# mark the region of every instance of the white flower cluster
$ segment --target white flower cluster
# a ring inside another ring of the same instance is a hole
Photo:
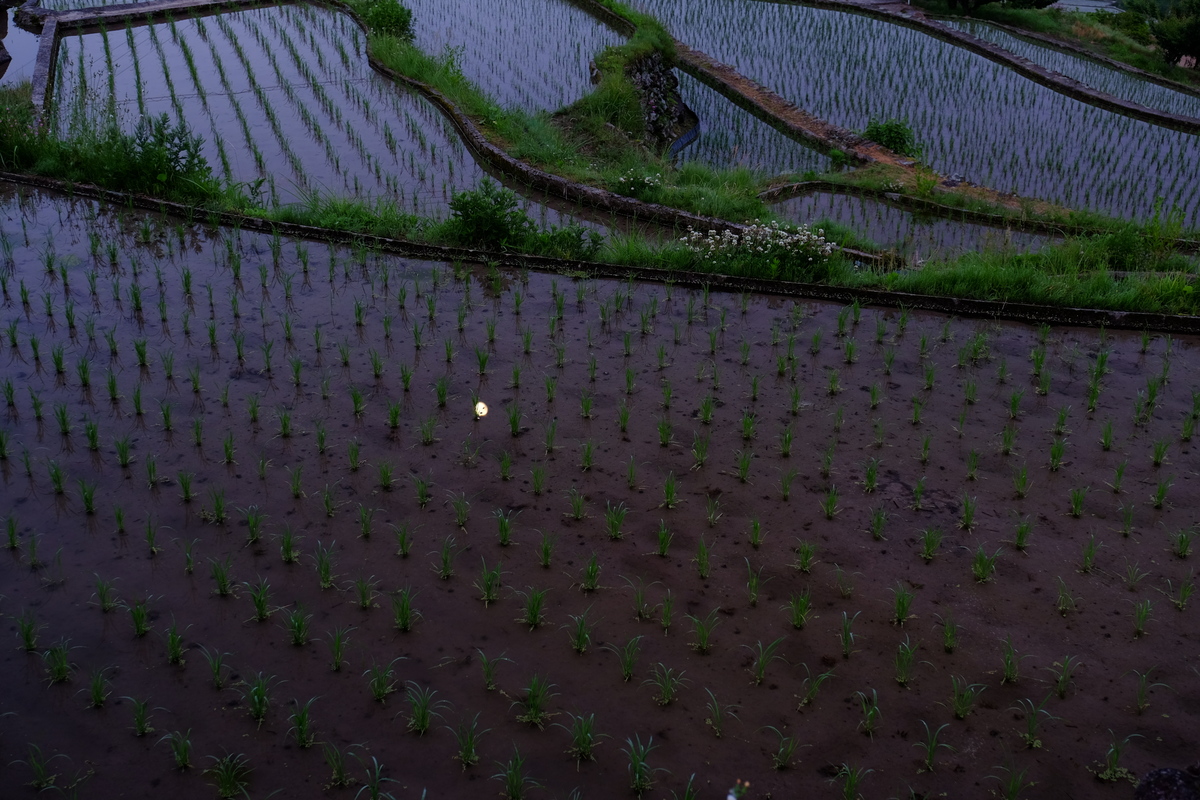
[[[663,181],[659,173],[649,174],[640,174],[635,170],[631,170],[617,179],[617,187],[620,191],[635,196],[639,193],[649,188],[661,186]]]
[[[701,232],[689,227],[688,232],[680,241],[687,248],[705,260],[712,261],[720,257],[757,254],[777,256],[781,259],[806,258],[809,262],[830,256],[836,245],[825,241],[823,229],[812,230],[808,225],[801,225],[795,228],[785,227],[774,221],[764,225],[756,219],[754,223],[745,227],[742,234],[727,230]]]

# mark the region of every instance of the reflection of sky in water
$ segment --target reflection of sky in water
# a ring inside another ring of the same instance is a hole
[[[12,58],[5,69],[4,75],[0,79],[0,85],[13,85],[32,78],[40,38],[20,28],[12,22],[12,16],[16,9],[4,9],[3,25],[5,25],[3,42],[4,47]]]
[[[554,111],[581,98],[591,90],[589,62],[607,46],[621,43],[624,38],[567,0],[403,0],[414,13],[413,24],[416,44],[429,54],[438,54],[447,46],[456,49],[463,74],[504,107],[515,107],[527,111]]]
[[[995,44],[1014,54],[1108,94],[1152,108],[1175,114],[1200,118],[1200,96],[1179,92],[1092,60],[1050,47],[1034,43],[987,24],[973,21],[945,20],[941,24]]]
[[[880,247],[894,250],[908,257],[924,260],[987,247],[1004,247],[1027,251],[1036,250],[1046,241],[1046,237],[957,221],[916,216],[911,213],[868,198],[844,195],[816,193],[790,199],[771,206],[775,212],[789,221],[813,225],[823,221],[835,222],[850,228],[857,234],[870,240]]]

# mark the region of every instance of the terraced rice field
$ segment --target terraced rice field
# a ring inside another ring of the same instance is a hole
[[[63,38],[59,52],[56,89],[59,125],[68,130],[75,124],[91,125],[96,115],[110,109],[125,127],[132,128],[140,116],[164,114],[186,123],[205,140],[205,155],[216,171],[238,182],[262,181],[262,197],[274,203],[300,200],[310,193],[388,198],[412,213],[443,217],[451,192],[473,187],[483,175],[446,119],[427,102],[374,72],[365,60],[363,32],[345,15],[313,6],[287,5],[136,27],[124,27]]]
[[[661,19],[676,38],[728,64],[815,115],[854,130],[863,130],[871,118],[907,118],[924,148],[923,158],[936,170],[1000,190],[1127,218],[1146,219],[1162,197],[1167,208],[1177,208],[1188,225],[1200,225],[1200,137],[1167,130],[1074,101],[971,53],[912,29],[848,13],[815,9],[792,4],[727,0],[639,0],[637,6]]]

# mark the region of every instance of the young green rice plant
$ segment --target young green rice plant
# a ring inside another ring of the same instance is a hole
[[[1149,600],[1136,600],[1133,604],[1133,638],[1139,639],[1146,634],[1146,623],[1150,621],[1150,612],[1151,606]]]
[[[986,583],[991,581],[994,577],[996,566],[996,560],[1000,552],[999,548],[995,553],[988,555],[981,544],[973,556],[971,568],[973,576],[978,583]]]
[[[873,737],[874,732],[878,726],[881,715],[878,701],[877,690],[872,689],[870,694],[862,691],[855,692],[855,696],[858,700],[863,718],[858,727],[869,737]]]
[[[1180,612],[1186,610],[1190,598],[1194,592],[1194,573],[1190,573],[1187,577],[1182,580],[1177,589],[1171,580],[1167,580],[1168,591],[1166,592],[1167,596]]]
[[[840,510],[838,503],[839,496],[835,485],[831,485],[829,489],[824,494],[820,502],[821,509],[824,515],[827,520],[832,520]]]
[[[76,665],[70,660],[70,653],[72,649],[69,640],[64,638],[41,653],[42,658],[46,673],[48,683],[52,685],[70,681],[76,669]]]
[[[132,707],[133,725],[133,731],[135,736],[142,737],[154,732],[154,728],[150,724],[150,718],[152,711],[161,709],[153,708],[149,706],[149,700],[139,700],[129,696],[125,696],[120,699],[129,701]]]
[[[750,651],[752,659],[750,670],[755,685],[760,685],[764,682],[766,670],[770,663],[776,660],[783,660],[782,656],[777,653],[779,648],[786,637],[781,636],[765,646],[760,639],[753,647],[746,645],[742,646]]]
[[[688,644],[698,653],[705,654],[711,651],[712,643],[711,639],[712,634],[719,622],[717,618],[717,611],[715,609],[703,618],[690,615],[686,615],[687,619],[691,622],[694,640]]]
[[[1096,556],[1100,547],[1104,544],[1097,541],[1094,533],[1085,544],[1083,550],[1081,562],[1079,571],[1084,574],[1088,574],[1092,572],[1094,568]]]
[[[131,605],[127,606],[134,632],[135,637],[140,638],[144,637],[149,631],[150,613],[149,604],[150,598],[145,598],[136,601]]]
[[[678,695],[680,690],[690,683],[684,676],[685,672],[669,668],[660,662],[655,665],[650,678],[643,681],[643,685],[651,686],[654,690],[656,703],[664,707],[670,705]]]
[[[1130,562],[1126,558],[1126,568],[1122,578],[1125,583],[1128,590],[1132,592],[1137,590],[1143,580],[1147,577],[1149,573],[1141,570],[1138,562]]]
[[[857,637],[853,632],[853,624],[861,612],[856,612],[853,617],[849,616],[846,612],[842,612],[842,620],[837,635],[840,644],[843,659],[849,659],[854,651],[853,647]]]
[[[1056,437],[1053,441],[1050,448],[1050,456],[1049,467],[1050,471],[1058,471],[1061,467],[1063,463],[1065,455],[1066,442],[1065,438],[1060,437]]]
[[[456,741],[457,751],[455,757],[462,765],[464,770],[478,763],[479,759],[479,746],[482,736],[491,729],[480,730],[479,723],[479,717],[477,713],[470,721],[464,720],[454,727],[444,726],[453,733]]]
[[[925,721],[921,720],[925,733],[924,738],[912,745],[921,749],[922,759],[922,770],[926,772],[933,772],[935,756],[940,749],[946,749],[952,752],[956,752],[952,746],[944,742],[939,741],[941,732],[950,725],[945,723],[935,729],[931,729]]]
[[[951,654],[957,649],[959,638],[959,625],[954,621],[952,616],[947,615],[946,617],[936,616],[941,635],[944,653]]]
[[[594,553],[593,553],[584,567],[581,574],[580,587],[584,593],[588,593],[596,591],[599,587],[598,581],[601,568]]]
[[[539,590],[528,586],[528,592],[515,592],[523,601],[522,616],[517,620],[523,624],[529,626],[530,630],[534,630],[542,625],[545,621],[545,600],[548,590],[544,589]]]
[[[1031,483],[1028,472],[1028,467],[1022,464],[1022,467],[1014,472],[1013,481],[1014,490],[1018,499],[1023,499],[1027,496]]]
[[[191,760],[192,744],[190,738],[191,730],[185,732],[175,731],[163,736],[158,742],[167,742],[171,752],[176,769],[181,770],[189,769],[193,766]]]
[[[218,651],[212,651],[203,646],[197,647],[205,659],[209,667],[210,677],[212,684],[215,689],[220,690],[225,686],[226,658],[231,654]]]
[[[1017,433],[1017,429],[1014,425],[1010,424],[1005,426],[1001,433],[1001,446],[1000,451],[1002,455],[1008,456],[1015,452],[1015,441]]]
[[[711,571],[711,546],[707,544],[701,535],[698,542],[697,551],[693,561],[696,565],[698,575],[701,580],[707,580]]]
[[[373,699],[384,706],[389,695],[397,691],[397,679],[395,673],[395,664],[402,658],[398,658],[385,664],[374,662],[362,675],[367,678],[368,689]]]
[[[974,528],[974,520],[977,503],[977,498],[964,493],[961,500],[961,507],[958,527],[969,532]]]
[[[1080,666],[1080,662],[1074,657],[1068,655],[1060,661],[1054,662],[1052,666],[1046,668],[1052,674],[1052,684],[1056,695],[1061,699],[1065,699],[1067,693],[1073,680],[1074,674]]]
[[[1039,735],[1040,725],[1043,721],[1043,714],[1046,720],[1055,720],[1060,719],[1044,708],[1050,698],[1048,697],[1039,704],[1035,704],[1032,700],[1026,698],[1017,701],[1017,705],[1009,709],[1023,714],[1025,722],[1025,730],[1020,733],[1020,737],[1028,749],[1039,749],[1042,745]]]
[[[913,494],[913,502],[912,509],[919,511],[922,507],[922,501],[925,489],[926,476],[924,475],[915,482],[912,490]]]
[[[628,513],[628,509],[623,502],[613,506],[610,501],[606,501],[605,520],[605,527],[609,537],[612,540],[619,540],[623,538],[624,534],[622,526]]]
[[[173,622],[166,630],[164,634],[168,658],[168,663],[174,666],[183,666],[184,662],[184,656],[183,635],[178,629],[177,625]]]
[[[441,710],[450,707],[449,701],[435,699],[437,692],[427,687],[422,687],[413,680],[406,683],[406,698],[409,705],[409,711],[407,729],[420,736],[425,734],[432,726],[434,720],[442,718]]]
[[[534,674],[524,692],[523,696],[513,701],[512,705],[517,706],[519,710],[517,721],[543,729],[551,715],[548,709],[548,703],[552,697],[557,696],[557,692],[553,691],[556,686],[540,675]]]
[[[944,535],[941,530],[936,528],[925,528],[920,533],[920,556],[926,563],[930,563],[937,554]]]
[[[313,615],[305,613],[304,607],[298,604],[294,608],[283,611],[283,628],[287,633],[291,644],[296,647],[305,646],[310,640],[310,631]]]
[[[631,638],[624,646],[619,646],[613,643],[607,643],[601,648],[617,655],[623,681],[627,682],[631,680],[635,671],[637,658],[640,653],[642,635]]]
[[[951,676],[952,688],[952,693],[950,705],[955,718],[961,720],[966,718],[974,709],[978,696],[987,688],[982,684],[969,684],[965,678],[958,676]]]
[[[1155,668],[1152,667],[1143,673],[1136,670],[1131,670],[1131,673],[1137,677],[1137,685],[1135,695],[1135,712],[1140,715],[1150,706],[1149,697],[1149,693],[1152,688],[1170,688],[1167,684],[1159,682],[1150,683],[1150,675]]]
[[[816,544],[802,540],[797,543],[796,552],[796,560],[793,565],[795,569],[803,573],[808,574],[816,560]]]
[[[485,690],[489,691],[493,691],[497,689],[495,673],[499,664],[503,662],[511,662],[511,659],[507,659],[503,653],[498,656],[490,658],[481,650],[477,648],[484,680]]]
[[[261,728],[272,705],[270,696],[272,685],[275,681],[275,676],[268,676],[259,671],[251,680],[243,683],[242,698],[251,717],[257,724]]]
[[[1135,776],[1124,767],[1120,766],[1120,760],[1125,748],[1132,738],[1142,738],[1140,734],[1132,734],[1119,741],[1110,728],[1109,732],[1111,740],[1100,769],[1092,770],[1098,779],[1103,782],[1115,783],[1125,779],[1136,782]]]
[[[876,458],[871,458],[866,461],[864,465],[863,478],[862,484],[864,492],[871,493],[876,490],[878,483],[878,472],[881,461]]]
[[[1173,477],[1157,482],[1156,488],[1151,497],[1153,507],[1156,509],[1162,509],[1165,505],[1168,492],[1174,481]]]
[[[834,672],[832,669],[825,672],[814,675],[805,663],[802,663],[806,673],[805,677],[801,679],[801,684],[802,692],[799,696],[800,700],[798,707],[801,709],[808,705],[812,705],[816,698],[822,685],[833,676]]]

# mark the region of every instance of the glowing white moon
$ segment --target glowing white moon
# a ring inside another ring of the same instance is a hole
[[[488,408],[486,404],[482,402],[477,402],[474,409],[476,418],[480,418],[485,416],[488,412]]]

